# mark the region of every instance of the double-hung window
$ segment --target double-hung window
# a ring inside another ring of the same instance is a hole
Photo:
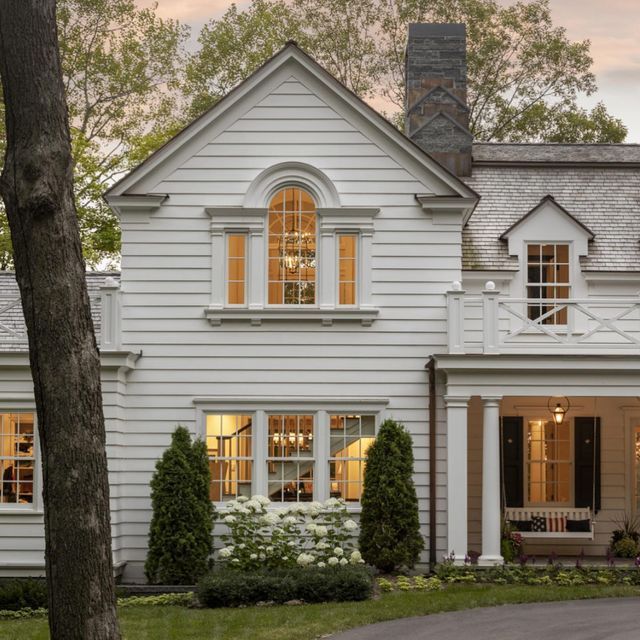
[[[0,505],[4,507],[25,508],[33,508],[35,492],[36,464],[36,442],[34,413],[0,413],[0,472],[2,481],[0,487]]]
[[[527,244],[527,280],[528,318],[541,324],[558,325],[567,325],[567,307],[562,305],[562,301],[568,299],[570,295],[570,279],[569,244]]]

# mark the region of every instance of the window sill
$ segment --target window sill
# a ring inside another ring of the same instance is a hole
[[[20,515],[37,516],[41,516],[45,513],[42,509],[26,508],[6,507],[2,506],[4,507],[0,507],[0,518],[4,515]]]
[[[261,308],[257,309],[245,308],[210,308],[205,309],[205,316],[213,326],[220,326],[223,321],[249,321],[252,326],[259,326],[265,321],[314,321],[319,322],[324,326],[330,326],[336,321],[344,321],[359,322],[364,326],[370,326],[379,314],[379,308],[357,308],[352,307],[324,309],[320,309],[316,307],[291,309],[279,308]]]

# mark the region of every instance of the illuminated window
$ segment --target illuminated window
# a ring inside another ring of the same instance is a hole
[[[248,415],[215,415],[211,414],[206,416],[206,443],[208,452],[211,477],[210,497],[212,501],[224,501],[234,499],[239,496],[245,496],[250,497],[252,493],[252,417]]]
[[[227,303],[231,305],[244,305],[246,298],[246,236],[241,234],[227,234]]]
[[[528,493],[528,501],[530,505],[561,504],[570,504],[571,496],[571,471],[572,467],[571,436],[570,421],[566,421],[557,426],[554,421],[538,420],[529,420],[527,427],[527,465],[526,474]]]
[[[356,284],[357,262],[357,236],[353,234],[342,234],[338,236],[339,248],[339,280],[338,284],[339,302],[340,305],[355,305],[357,289]]]
[[[552,324],[561,325],[567,323],[567,308],[561,306],[561,301],[569,298],[570,290],[569,267],[569,244],[529,244],[527,248],[527,298],[537,301],[528,303],[528,318],[543,324]],[[559,304],[561,308],[555,310]]]
[[[635,500],[636,514],[640,514],[640,427],[636,427],[634,435],[634,449],[635,471],[635,494],[636,498]]]
[[[314,201],[308,193],[298,188],[286,188],[278,192],[272,199],[269,207],[268,274],[268,303],[275,305],[310,305],[316,303],[316,209]]]
[[[34,501],[35,447],[34,414],[30,413],[2,413],[0,417],[0,471],[2,478],[2,482],[0,486],[0,503],[5,505],[24,506],[32,506]]]
[[[359,501],[362,493],[364,474],[364,468],[368,449],[375,440],[375,420],[373,416],[346,415],[331,415],[330,420],[330,497],[342,498],[347,501]]]
[[[279,502],[295,502],[312,501],[314,493],[314,417],[310,415],[268,415],[268,496],[271,500]]]

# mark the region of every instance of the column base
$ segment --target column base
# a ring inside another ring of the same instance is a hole
[[[504,558],[500,555],[481,555],[478,559],[478,566],[489,566],[504,565]]]

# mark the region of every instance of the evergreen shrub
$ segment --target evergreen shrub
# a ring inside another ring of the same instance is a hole
[[[210,567],[210,559],[212,552],[212,531],[214,516],[214,509],[209,497],[210,474],[206,446],[201,440],[192,441],[187,428],[178,426],[172,436],[171,444],[157,463],[151,483],[151,494],[153,514],[150,528],[148,557],[145,566],[145,573],[149,582],[161,584],[194,584]]]
[[[264,602],[280,604],[293,600],[298,600],[307,603],[316,603],[334,601],[358,601],[368,599],[372,592],[372,580],[370,572],[366,567],[347,565],[323,568],[315,567],[294,567],[286,569],[263,569],[244,571],[226,569],[215,571],[201,579],[198,586],[198,599],[202,605],[209,608],[243,606]]]
[[[381,426],[375,441],[368,450],[365,469],[360,528],[359,547],[365,562],[385,572],[390,572],[400,568],[410,568],[414,566],[424,546],[424,542],[419,530],[418,503],[413,478],[413,453],[411,436],[402,425],[392,420],[386,420]]]

